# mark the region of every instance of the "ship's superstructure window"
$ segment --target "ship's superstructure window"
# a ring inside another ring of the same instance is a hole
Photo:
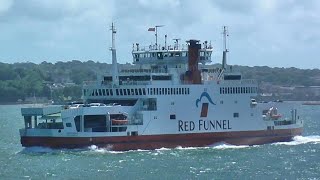
[[[239,116],[239,113],[233,113],[233,117],[236,118],[240,117]]]
[[[75,124],[77,132],[80,132],[80,116],[76,116],[74,119]]]
[[[171,76],[169,75],[153,75],[152,78],[152,80],[171,80]]]
[[[150,79],[150,75],[143,75],[139,76],[120,76],[119,79],[121,81],[150,81],[151,77]]]
[[[220,90],[220,94],[247,94],[256,93],[258,92],[258,88],[256,87],[221,87]]]
[[[224,80],[241,80],[241,75],[224,75]]]
[[[175,114],[171,114],[170,117],[171,121],[172,120],[176,119],[176,115]]]
[[[190,89],[188,88],[148,88],[148,90],[147,90],[150,96],[151,95],[183,95],[190,94]],[[144,91],[145,94],[145,89],[143,89]]]
[[[72,127],[72,124],[70,123],[66,123],[66,127]]]
[[[144,89],[146,88],[118,89],[114,89],[117,96],[128,96],[149,95],[185,95],[190,94],[190,89],[188,88],[183,88],[179,87],[181,88],[152,88]],[[113,89],[94,89],[92,90],[86,89],[83,90],[83,95],[96,96],[113,96]]]

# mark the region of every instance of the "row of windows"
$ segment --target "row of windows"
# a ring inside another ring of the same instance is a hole
[[[119,96],[136,95],[146,95],[146,93],[149,95],[179,95],[190,94],[190,92],[189,88],[147,88],[147,93],[145,88],[137,88],[133,89],[115,89],[115,90],[115,95]],[[89,95],[90,96],[113,96],[114,94],[114,93],[113,89],[96,89],[90,92],[88,89],[84,89],[83,91],[83,95],[85,96]]]
[[[146,92],[144,88],[143,89],[139,88],[137,90],[137,88],[135,89],[116,89],[116,95],[119,96],[119,95],[121,96],[125,95],[123,96],[130,95],[146,95]]]
[[[140,58],[144,58],[157,57],[159,59],[163,59],[163,57],[186,57],[188,56],[188,52],[158,52],[156,53],[135,53],[134,56],[136,59]],[[200,57],[209,57],[211,56],[211,52],[209,51],[203,52],[205,51],[200,51]]]
[[[178,57],[182,56],[183,57],[187,57],[187,52],[181,52],[183,53],[177,52],[173,52],[169,53],[165,52],[164,53],[160,52],[156,53],[144,53],[134,54],[135,58],[145,58],[156,57],[160,59],[162,59],[164,57]]]
[[[258,89],[257,87],[221,87],[220,90],[220,94],[244,94],[253,93],[257,93]]]
[[[189,88],[148,88],[148,94],[153,95],[179,95],[190,94],[190,92]]]
[[[83,95],[85,96],[89,95],[90,96],[113,96],[113,92],[112,89],[96,89],[90,92],[89,89],[84,89],[83,91]]]

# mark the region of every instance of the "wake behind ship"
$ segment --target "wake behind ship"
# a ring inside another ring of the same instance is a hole
[[[81,148],[94,145],[112,150],[124,150],[184,147],[196,147],[211,146],[221,142],[236,145],[251,145],[269,143],[280,141],[290,141],[293,137],[302,133],[303,123],[295,106],[285,103],[257,103],[254,98],[258,92],[257,81],[249,79],[244,79],[240,73],[233,72],[231,68],[227,66],[227,48],[226,44],[227,30],[224,26],[224,45],[222,67],[213,69],[201,68],[201,66],[211,62],[212,46],[208,41],[189,40],[185,44],[176,39],[173,45],[167,45],[167,36],[165,36],[165,43],[162,47],[157,41],[157,30],[160,26],[148,29],[156,34],[156,43],[146,47],[142,47],[137,43],[133,45],[132,53],[134,68],[126,69],[118,69],[117,64],[115,42],[116,29],[112,23],[111,31],[112,35],[112,71],[99,77],[96,82],[85,82],[82,90],[83,104],[76,104],[66,108],[59,106],[54,106],[22,108],[21,112],[24,117],[25,127],[20,129],[21,143],[23,147],[40,146],[55,148]]]

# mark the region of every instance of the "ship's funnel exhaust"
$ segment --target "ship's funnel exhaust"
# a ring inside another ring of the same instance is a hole
[[[112,51],[112,79],[113,85],[114,85],[118,86],[119,84],[118,68],[117,65],[116,51],[115,44],[115,38],[116,30],[113,22],[110,30],[112,31],[112,46],[110,50]]]
[[[201,73],[198,68],[199,58],[199,51],[201,48],[201,44],[199,44],[199,40],[189,40],[188,42],[187,40],[188,46],[188,70],[186,73],[188,81],[193,84],[201,84]]]

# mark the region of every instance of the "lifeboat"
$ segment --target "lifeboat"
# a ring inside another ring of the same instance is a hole
[[[271,107],[268,112],[268,114],[272,120],[277,120],[282,117],[281,114],[278,114],[278,109],[274,107]]]
[[[273,114],[275,115],[271,115],[271,119],[276,120],[277,120],[282,117],[281,114]]]
[[[124,119],[118,120],[120,119],[112,119],[112,125],[127,125],[128,124],[128,120]]]

